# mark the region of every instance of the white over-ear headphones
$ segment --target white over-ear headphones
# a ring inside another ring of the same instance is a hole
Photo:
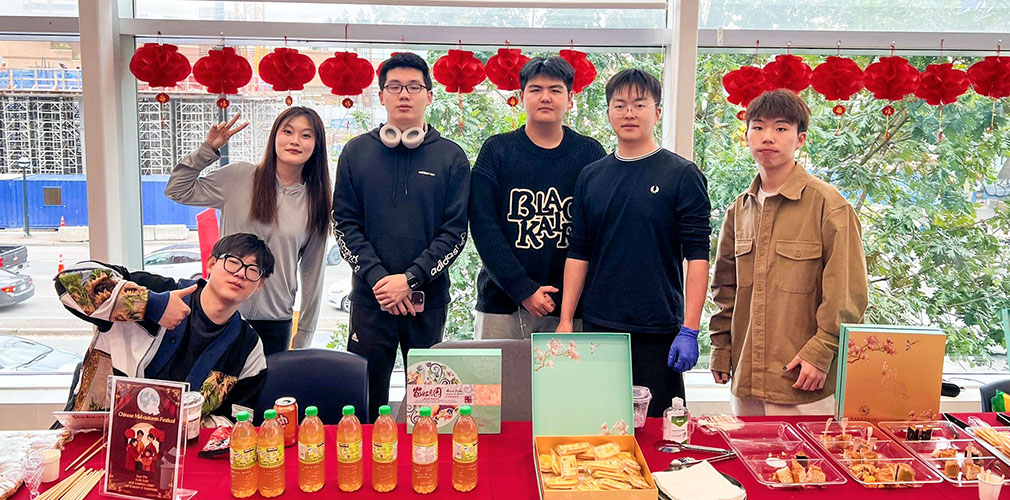
[[[424,140],[425,134],[425,127],[413,127],[401,132],[397,127],[388,123],[382,126],[379,131],[380,141],[389,148],[394,148],[401,144],[410,149],[414,149],[421,145]]]

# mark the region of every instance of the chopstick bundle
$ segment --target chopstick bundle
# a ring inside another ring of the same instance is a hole
[[[90,452],[95,449],[95,447],[106,442],[104,433],[102,436],[86,449],[73,461],[63,470],[68,471],[76,465],[81,465],[77,462],[85,463],[87,459],[83,461],[81,459]],[[88,460],[89,458],[94,455],[88,455]]]
[[[79,469],[72,474],[43,493],[38,496],[35,500],[83,500],[105,474],[105,470],[83,469]]]

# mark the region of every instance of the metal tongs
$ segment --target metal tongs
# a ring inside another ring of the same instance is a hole
[[[661,452],[668,453],[679,453],[685,451],[693,451],[720,454],[734,454],[732,450],[714,447],[687,444],[674,441],[659,440],[654,443],[655,449]]]

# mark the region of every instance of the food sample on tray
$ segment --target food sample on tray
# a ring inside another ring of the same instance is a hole
[[[855,463],[848,465],[848,467],[853,476],[865,483],[902,483],[915,481],[915,472],[908,464],[902,463],[890,463],[883,465],[878,465],[867,463]],[[882,487],[893,486],[895,485],[881,484],[875,486]]]
[[[826,482],[826,476],[822,469],[817,465],[810,465],[805,467],[794,457],[791,461],[789,467],[784,467],[775,471],[771,478],[772,482],[778,482],[784,484],[793,484],[822,483]]]
[[[927,425],[909,425],[906,429],[905,438],[909,441],[928,441],[932,439],[933,428]]]
[[[873,437],[868,441],[855,441],[844,449],[842,453],[842,458],[856,462],[875,464],[880,457],[875,450],[875,439]]]
[[[968,481],[976,481],[983,468],[970,459],[965,459],[960,465],[958,460],[948,460],[944,462],[941,472],[946,476],[952,479],[962,479]]]
[[[545,489],[589,491],[649,489],[650,485],[642,474],[643,467],[630,452],[621,450],[617,443],[606,443],[595,447],[587,443],[565,443],[557,446],[549,452],[538,456],[538,465]]]
[[[992,445],[1005,455],[1010,455],[1010,434],[996,430],[990,427],[972,427],[975,435]]]
[[[713,434],[719,431],[731,431],[741,429],[744,425],[742,421],[733,415],[719,414],[713,415],[704,415],[697,418],[695,422],[703,431],[709,434]]]

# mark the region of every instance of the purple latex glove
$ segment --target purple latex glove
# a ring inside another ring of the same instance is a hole
[[[673,341],[669,351],[667,364],[676,371],[682,373],[687,371],[694,367],[699,357],[699,350],[697,340],[699,331],[683,326],[680,331]]]

